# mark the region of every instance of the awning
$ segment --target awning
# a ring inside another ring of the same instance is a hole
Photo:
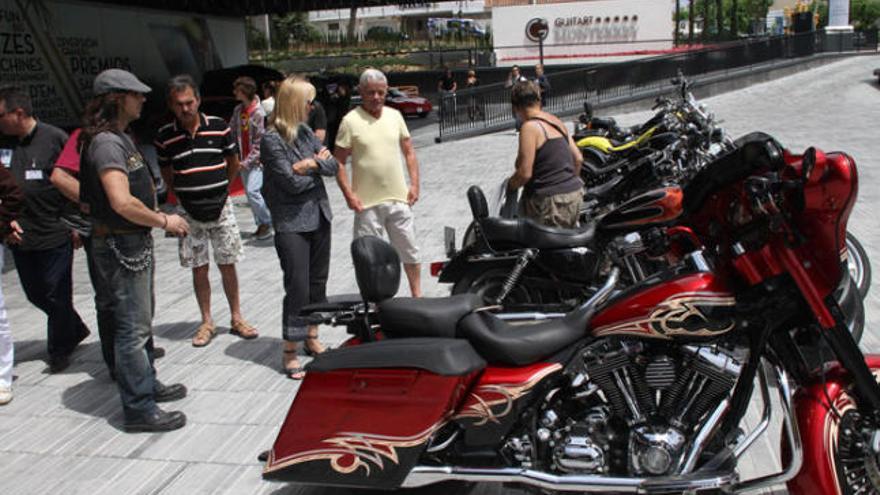
[[[101,3],[114,4],[129,7],[139,7],[163,10],[191,12],[222,16],[236,17],[265,14],[282,14],[292,12],[299,12],[330,9],[346,9],[353,6],[362,7],[390,5],[413,6],[422,6],[430,2],[423,0],[126,0],[122,1],[106,0],[93,0]]]

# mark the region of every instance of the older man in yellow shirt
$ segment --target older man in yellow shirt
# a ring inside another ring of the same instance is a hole
[[[383,106],[388,87],[386,76],[376,69],[368,69],[360,76],[359,89],[363,104],[347,114],[341,122],[335,144],[334,155],[339,164],[337,181],[350,209],[355,210],[354,237],[373,235],[382,237],[385,232],[401,258],[413,297],[421,297],[419,251],[416,244],[412,208],[419,196],[419,176],[418,163],[407,126],[402,115],[395,109]],[[407,187],[400,155],[403,155],[411,183]],[[352,159],[352,175],[350,183],[345,165],[349,155]]]

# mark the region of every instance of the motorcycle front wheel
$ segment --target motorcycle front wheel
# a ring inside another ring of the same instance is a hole
[[[847,232],[846,238],[847,258],[850,275],[858,288],[859,293],[862,299],[866,297],[871,285],[872,272],[869,258],[865,250],[858,239],[851,233]]]

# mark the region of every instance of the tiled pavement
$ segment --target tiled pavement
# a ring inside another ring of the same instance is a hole
[[[214,315],[222,333],[206,348],[194,349],[188,341],[199,321],[189,274],[177,264],[176,242],[156,234],[158,258],[155,339],[168,353],[158,364],[160,378],[166,383],[183,382],[190,390],[189,397],[170,406],[185,411],[190,421],[184,429],[166,435],[122,433],[118,393],[103,367],[98,344],[92,296],[82,251],[75,258],[75,305],[94,332],[75,355],[74,365],[58,376],[45,373],[45,316],[26,302],[14,271],[2,276],[10,320],[16,340],[15,400],[0,409],[0,494],[85,493],[191,494],[200,493],[342,493],[347,491],[262,483],[256,455],[271,444],[298,385],[278,373],[281,359],[279,321],[282,292],[280,271],[272,242],[246,241],[246,258],[239,266],[244,315],[262,331],[260,339],[245,342],[227,334],[229,317],[216,269],[212,269]],[[880,251],[880,239],[875,212],[880,202],[880,148],[876,131],[880,116],[880,89],[870,72],[880,65],[880,56],[850,58],[813,70],[704,100],[735,136],[753,130],[766,130],[796,151],[812,144],[826,150],[841,149],[850,152],[859,164],[861,191],[850,226],[870,253]],[[434,146],[430,127],[415,135],[422,172],[422,200],[416,207],[418,234],[425,261],[442,259],[442,226],[453,225],[461,235],[471,216],[463,193],[472,182],[492,190],[513,167],[516,137],[511,131]],[[328,187],[336,215],[329,294],[356,291],[348,252],[352,217],[332,182]],[[759,441],[741,464],[742,474],[771,471],[777,463],[776,435]],[[867,301],[868,321],[863,346],[868,350],[880,350],[880,333],[874,331],[880,321],[880,293],[875,286]],[[255,229],[248,209],[242,206],[235,211],[244,232]],[[447,291],[424,273],[427,295],[442,295]],[[345,338],[339,329],[323,329],[321,338],[333,344]],[[647,112],[618,116],[625,125],[646,119]],[[507,488],[479,485],[472,493],[509,493]],[[447,493],[448,489],[438,487],[418,492]]]

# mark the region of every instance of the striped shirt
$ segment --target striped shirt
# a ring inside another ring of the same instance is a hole
[[[173,171],[173,191],[188,214],[197,220],[205,222],[218,219],[227,198],[229,185],[225,158],[237,154],[237,146],[230,128],[222,118],[200,114],[200,124],[195,135],[191,135],[175,121],[160,128],[155,143],[160,167],[171,167]]]

